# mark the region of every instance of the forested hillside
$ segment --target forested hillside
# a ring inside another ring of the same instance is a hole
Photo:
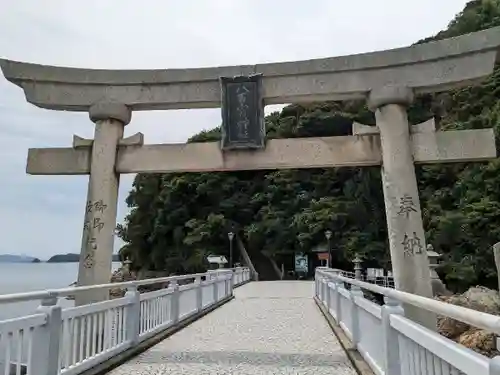
[[[227,232],[232,229],[238,233],[252,257],[262,253],[272,258],[299,250],[304,251],[324,242],[324,230],[331,229],[335,263],[347,266],[355,252],[364,257],[366,265],[388,266],[389,257],[383,200],[379,168],[343,168],[335,169],[295,170],[189,174],[137,175],[127,201],[131,211],[117,231],[126,244],[121,250],[122,256],[130,256],[135,268],[176,272],[191,272],[201,268],[206,252],[219,253],[228,247]],[[496,160],[489,163],[443,165],[419,167],[417,171],[427,239],[437,250],[445,255],[441,272],[450,288],[461,289],[472,284],[495,285],[496,276],[491,247],[500,237],[500,163]],[[420,97],[409,111],[411,123],[419,123],[435,115],[440,130],[500,127],[500,69],[496,68],[494,75],[480,86]],[[363,102],[327,102],[303,105],[294,104],[266,117],[268,138],[350,135],[352,120],[367,124],[374,124],[374,117]],[[450,37],[500,25],[500,0],[472,0],[450,24],[448,29],[425,41]],[[192,143],[219,139],[219,128],[193,136]]]

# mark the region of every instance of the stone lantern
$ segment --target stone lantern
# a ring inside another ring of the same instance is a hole
[[[432,280],[436,279],[440,279],[436,271],[436,269],[439,265],[439,259],[442,255],[434,251],[433,245],[429,244],[428,246],[427,244],[427,254],[429,261],[429,265],[431,277]]]
[[[353,261],[354,265],[355,279],[360,280],[362,280],[362,268],[361,263],[362,265],[362,259],[356,254],[355,258]]]
[[[439,265],[439,259],[442,255],[436,252],[430,243],[427,247],[427,254],[429,261],[430,274],[431,278],[431,283],[433,294],[433,296],[445,295],[449,294],[449,292],[444,284],[440,279],[438,274],[437,274],[436,270]]]

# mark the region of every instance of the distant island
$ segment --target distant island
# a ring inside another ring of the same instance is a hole
[[[24,255],[0,254],[0,263],[39,263],[43,262],[38,258]],[[72,253],[68,253],[66,254],[58,254],[51,257],[46,263],[58,263],[79,262],[80,254]],[[118,254],[113,254],[112,262],[119,262],[120,260]]]
[[[69,253],[65,254],[58,254],[51,257],[47,262],[48,263],[62,263],[75,262],[79,262],[80,254],[72,253]],[[116,262],[120,261],[119,256],[118,254],[113,254],[112,262]]]
[[[35,262],[38,258],[22,255],[2,254],[0,254],[0,263],[30,263]]]
[[[58,254],[51,257],[49,259],[46,263],[58,263],[75,262],[79,262],[79,259],[80,255],[78,254],[72,253],[69,253],[65,254]]]

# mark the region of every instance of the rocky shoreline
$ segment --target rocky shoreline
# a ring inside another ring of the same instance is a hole
[[[438,331],[441,335],[450,339],[476,352],[491,358],[500,354],[496,344],[496,336],[495,334],[446,317],[438,316]],[[440,296],[435,298],[444,302],[486,313],[499,316],[500,314],[500,295],[498,291],[489,289],[482,286],[477,286],[471,288],[462,294],[457,294],[449,296]]]
[[[141,280],[164,277],[175,276],[164,271],[144,271],[134,272],[129,270],[129,264],[124,264],[111,274],[110,283],[118,283],[139,280]],[[163,289],[168,287],[168,282],[154,284],[141,286],[137,289],[140,293],[144,293],[157,290]],[[110,298],[113,299],[124,297],[126,290],[122,288],[114,288],[110,290]],[[191,279],[178,281],[180,285],[191,282]],[[69,296],[65,298],[69,300],[74,300],[74,296]],[[78,282],[74,282],[68,286],[76,286]]]

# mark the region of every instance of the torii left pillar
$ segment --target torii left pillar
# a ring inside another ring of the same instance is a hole
[[[91,163],[81,248],[78,279],[78,286],[110,283],[112,260],[118,200],[119,176],[116,172],[115,167],[118,144],[123,137],[124,127],[131,121],[131,111],[125,104],[111,102],[101,102],[93,105],[89,108],[89,117],[95,124],[95,135],[92,144]],[[77,306],[109,299],[109,290],[97,290],[77,294],[74,301]]]

